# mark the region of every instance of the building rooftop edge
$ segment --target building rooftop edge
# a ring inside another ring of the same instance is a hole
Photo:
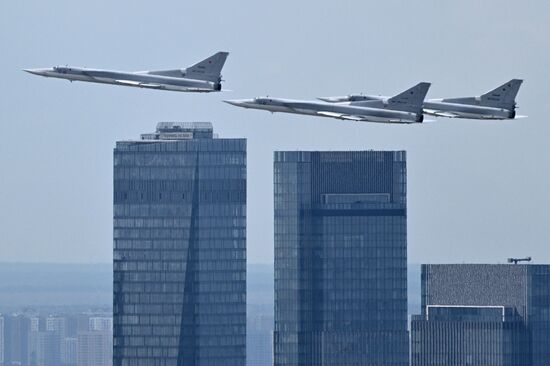
[[[550,266],[550,263],[520,263],[516,264],[510,263],[421,263],[420,266],[503,266],[518,267],[523,266],[521,267],[528,266]]]
[[[274,153],[338,153],[361,152],[375,152],[402,153],[407,151],[405,150],[386,150],[366,149],[362,149],[360,150],[274,150]]]

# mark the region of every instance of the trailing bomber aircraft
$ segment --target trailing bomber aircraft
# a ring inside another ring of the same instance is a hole
[[[494,120],[515,119],[525,117],[516,115],[516,103],[515,99],[523,80],[517,79],[512,79],[506,83],[480,96],[471,97],[436,99],[429,99],[423,102],[423,112],[426,114],[441,117],[474,119],[489,119]],[[317,98],[326,102],[339,104],[341,103],[363,101],[378,101],[383,103],[387,102],[388,98],[383,96],[363,95],[347,95],[349,96]]]
[[[387,123],[419,123],[423,122],[422,105],[431,83],[421,82],[415,86],[393,97],[388,98],[386,102],[379,100],[341,101],[336,103],[324,101],[311,101],[271,98],[270,97],[262,98],[235,100],[226,100],[225,102],[239,107],[264,110],[272,112],[279,112],[310,115],[335,118],[344,120]]]
[[[185,69],[131,72],[94,69],[90,69],[78,67],[64,66],[44,69],[25,69],[24,71],[40,76],[66,79],[70,81],[80,81],[111,84],[125,86],[184,92],[216,92],[222,90],[222,82],[221,71],[228,55],[228,52],[218,52],[212,56],[196,64]]]

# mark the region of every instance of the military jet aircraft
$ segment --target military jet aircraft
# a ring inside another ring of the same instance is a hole
[[[523,81],[515,78],[506,83],[480,96],[473,97],[435,99],[429,99],[423,102],[423,112],[426,114],[441,117],[474,119],[489,119],[494,120],[515,119],[525,117],[516,115],[516,105],[515,98]],[[331,97],[317,98],[323,101],[331,103],[353,102],[364,101],[381,101],[383,102],[389,98],[383,96],[363,95],[359,94],[339,97]]]
[[[431,84],[423,82],[385,101],[377,100],[357,101],[347,101],[335,103],[323,101],[311,101],[282,99],[266,97],[262,98],[235,100],[226,100],[225,102],[239,107],[266,110],[272,112],[279,112],[310,115],[335,118],[344,120],[387,123],[419,123],[423,121],[422,106],[425,96]]]
[[[111,84],[118,85],[163,90],[185,92],[216,92],[222,90],[222,82],[221,71],[228,55],[228,52],[218,52],[212,56],[196,64],[185,69],[132,72],[105,70],[66,66],[55,67],[46,69],[25,69],[24,71],[40,76],[66,79],[70,81],[80,81]]]

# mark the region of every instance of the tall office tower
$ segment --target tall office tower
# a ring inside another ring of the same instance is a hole
[[[502,265],[480,264],[451,264],[447,265],[422,265],[422,314],[413,317],[411,329],[412,366],[438,365],[515,366],[537,366],[550,365],[550,265]]]
[[[297,152],[275,152],[274,157],[275,230],[275,306],[274,361],[275,366],[344,365],[381,365],[408,366],[407,292],[406,155],[404,151],[387,152],[377,151],[343,152]]]
[[[113,323],[114,341],[114,365],[167,366],[244,366],[246,355],[246,139],[217,139],[210,123],[159,123],[156,133],[142,135],[141,140],[118,142],[114,153],[114,315]]]

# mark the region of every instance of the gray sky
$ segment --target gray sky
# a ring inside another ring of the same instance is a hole
[[[509,256],[532,255],[537,263],[550,262],[549,125],[550,5],[548,1],[471,0],[451,1],[214,1],[87,1],[0,1],[0,120],[3,137],[0,143],[0,261],[47,262],[110,262],[112,249],[112,150],[116,140],[138,137],[140,133],[153,131],[157,121],[211,121],[221,137],[248,137],[248,257],[251,262],[273,262],[272,150],[331,150],[404,149],[408,151],[409,259],[414,262],[503,262]],[[220,100],[269,95],[278,97],[305,98],[361,92],[393,95],[421,81],[432,81],[429,97],[469,96],[485,92],[512,78],[526,79],[518,97],[519,113],[529,115],[528,119],[504,122],[491,122],[441,119],[432,124],[403,126],[369,124],[245,110],[227,105]],[[61,64],[128,70],[160,69],[185,67],[221,49],[231,52],[224,71],[225,87],[233,93],[198,95],[109,86],[41,78],[24,73],[20,69]]]

